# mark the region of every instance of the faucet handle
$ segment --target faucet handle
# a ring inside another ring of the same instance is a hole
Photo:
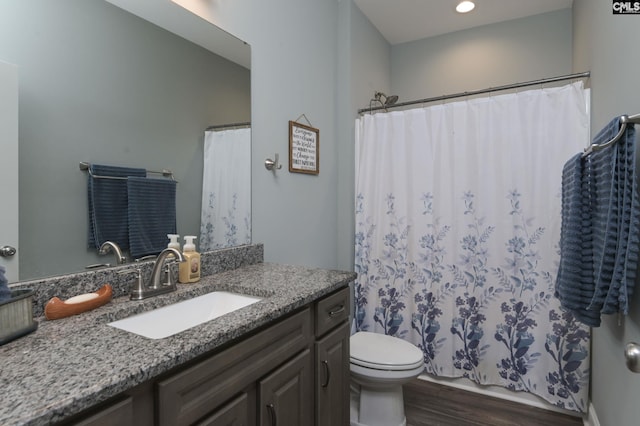
[[[135,261],[136,263],[145,261],[150,260],[155,260],[157,256],[155,255],[147,255],[139,258],[136,258]]]
[[[142,277],[142,273],[140,268],[128,268],[116,272],[120,275],[131,274],[135,274],[135,278],[136,278],[134,283],[131,287],[131,294],[130,298],[133,300],[138,298],[138,296],[144,292],[144,285]]]
[[[137,274],[139,277],[141,274],[141,269],[137,267],[135,268],[128,268],[117,271],[117,272],[120,275],[131,274]]]
[[[176,265],[180,263],[174,258],[166,261],[165,264],[165,269],[164,273],[166,277],[166,279],[163,284],[170,286],[175,286],[177,281],[176,272],[172,266]]]
[[[85,269],[96,269],[106,267],[111,267],[112,265],[108,263],[104,263],[106,264],[93,264],[85,266]]]

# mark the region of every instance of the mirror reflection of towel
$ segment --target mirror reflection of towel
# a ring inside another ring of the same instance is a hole
[[[11,292],[8,287],[8,281],[5,276],[6,271],[4,267],[0,265],[0,302],[6,301],[10,299],[11,299]]]
[[[176,234],[176,182],[169,179],[162,179],[131,177],[127,181],[128,203],[128,217],[129,247],[132,258],[153,254],[157,254],[167,247],[167,234]]]
[[[117,179],[99,178],[88,175],[89,234],[88,239],[88,247],[97,249],[106,241],[111,241],[117,243],[121,249],[125,250],[129,247],[128,228],[128,214],[127,179]],[[125,178],[129,176],[146,177],[146,169],[90,164],[90,170],[93,175]]]

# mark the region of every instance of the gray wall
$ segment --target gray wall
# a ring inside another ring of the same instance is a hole
[[[313,1],[280,0],[267,3],[250,0],[233,5],[218,5],[215,10],[200,10],[202,16],[250,43],[252,47],[253,126],[252,191],[254,241],[265,243],[265,260],[269,261],[353,270],[353,208],[354,174],[353,131],[357,108],[368,104],[375,90],[388,90],[390,86],[390,47],[351,0]],[[263,168],[264,158],[276,152],[288,159],[287,121],[296,118],[303,112],[320,131],[320,174],[314,177],[291,174],[284,168],[274,176]]]
[[[20,1],[0,0],[0,60],[19,65],[20,232],[21,280],[79,270],[88,264],[113,260],[96,257],[95,250],[87,250],[87,218],[86,173],[79,171],[79,161],[147,168],[153,170],[172,169],[178,181],[178,230],[181,235],[199,233],[201,199],[203,132],[208,125],[250,120],[250,71],[228,61],[103,1],[71,0],[36,0]]]
[[[640,38],[640,15],[612,15],[612,3],[599,0],[574,0],[574,56],[574,70],[591,70],[592,104],[591,126],[593,135],[614,117],[623,114],[633,115],[640,112],[638,77],[640,73],[640,56],[634,46]],[[624,364],[623,350],[626,343],[630,341],[640,342],[640,289],[636,283],[635,295],[630,303],[630,315],[623,318],[622,324],[618,325],[617,316],[604,316],[601,327],[593,329],[592,354],[591,399],[601,425],[637,425],[640,421],[640,405],[637,398],[640,393],[640,376],[627,370]]]
[[[266,261],[331,268],[335,268],[338,263],[337,242],[338,223],[337,216],[337,198],[339,167],[339,139],[337,121],[337,94],[340,68],[339,59],[341,47],[339,10],[341,6],[338,1],[296,0],[247,0],[216,4],[214,10],[202,11],[203,16],[219,26],[249,43],[252,48],[252,195],[253,241],[264,243]],[[316,176],[288,172],[288,121],[297,119],[304,113],[313,126],[320,130],[320,173]],[[277,152],[285,164],[275,175],[264,168],[264,159],[272,156]]]
[[[367,106],[374,95],[375,91],[390,92],[391,86],[391,47],[388,43],[354,3],[344,1],[349,29],[346,42],[341,43],[349,49],[345,54],[348,58],[349,66],[345,74],[349,91],[345,89],[344,112],[339,118],[344,123],[341,127],[340,158],[341,165],[338,192],[338,252],[340,256],[338,260],[338,268],[343,269],[354,270],[354,242],[355,226],[354,222],[355,176],[354,164],[355,156],[354,134],[355,130],[355,120],[358,116],[357,110]]]
[[[571,30],[571,9],[559,11],[480,27],[393,46],[391,60],[392,92],[400,96],[400,102],[474,90],[566,74],[571,72],[572,35]]]
[[[376,91],[380,91],[390,95],[391,88],[392,69],[391,65],[393,48],[389,44],[358,8],[354,4],[351,17],[351,57],[352,67],[350,76],[353,108],[351,115],[354,120],[357,116],[357,110],[368,106]],[[376,102],[375,106],[380,106]]]

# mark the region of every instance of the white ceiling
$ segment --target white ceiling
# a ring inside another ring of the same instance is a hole
[[[354,0],[357,6],[386,39],[392,45],[416,40],[474,27],[520,18],[572,7],[573,0],[475,0],[476,6],[474,10],[466,14],[460,14],[455,11],[455,7],[461,0]]]

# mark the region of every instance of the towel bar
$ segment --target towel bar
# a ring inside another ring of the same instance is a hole
[[[126,177],[108,176],[96,175],[92,173],[90,167],[90,163],[86,162],[80,162],[79,165],[80,170],[87,171],[92,178],[107,179],[122,180],[126,180]],[[161,171],[146,170],[147,173],[154,174],[159,174],[172,180],[177,181],[174,177],[172,171],[167,169],[164,169]]]
[[[592,152],[601,150],[616,143],[622,136],[626,130],[627,125],[628,123],[635,124],[640,124],[640,114],[636,114],[631,116],[625,115],[620,116],[619,121],[620,119],[621,124],[620,128],[617,134],[610,140],[604,143],[600,144],[592,144],[584,150],[583,157],[584,157],[592,153]]]

